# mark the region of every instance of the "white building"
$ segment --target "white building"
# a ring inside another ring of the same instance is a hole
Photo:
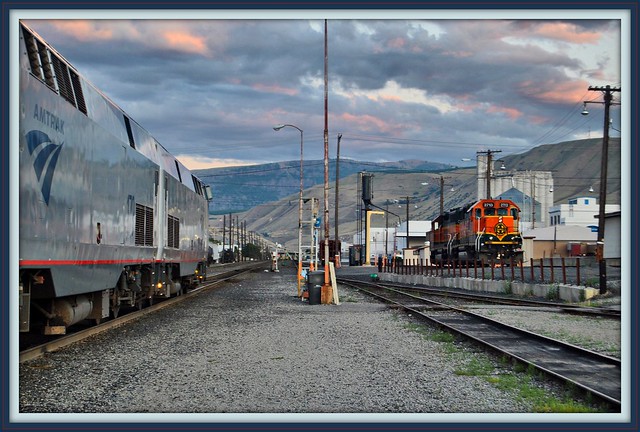
[[[597,231],[598,223],[599,205],[596,198],[592,197],[579,197],[569,200],[568,204],[561,204],[551,207],[549,211],[549,225],[573,225],[591,228]],[[605,213],[620,212],[620,205],[617,204],[605,204]]]
[[[383,228],[370,228],[369,237],[370,258],[376,256],[388,254],[391,256],[396,248],[396,227],[391,227],[387,228],[381,227]],[[363,233],[354,235],[354,244],[362,245],[364,251],[365,244],[364,231]]]
[[[605,214],[605,229],[604,252],[603,250],[604,257],[610,263],[620,263],[622,251],[621,234],[622,236],[621,225],[621,211],[616,211],[616,212]]]
[[[409,237],[408,248],[416,248],[423,247],[428,239],[427,233],[431,231],[431,221],[409,221]],[[401,223],[396,232],[396,237],[397,249],[400,250],[407,248],[407,226],[406,222]]]
[[[548,213],[553,204],[554,196],[553,192],[554,186],[552,171],[510,171],[502,168],[496,171],[493,166],[487,167],[487,154],[477,153],[477,193],[478,199],[487,199],[487,175],[490,176],[491,197],[495,198],[510,199],[521,208],[521,226],[525,229],[530,229],[548,226]],[[493,160],[492,164],[500,162]]]

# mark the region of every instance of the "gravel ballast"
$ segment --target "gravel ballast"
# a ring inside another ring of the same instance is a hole
[[[19,366],[19,413],[102,413],[107,420],[127,421],[128,417],[107,414],[127,413],[216,414],[222,413],[301,414],[339,413],[531,413],[532,406],[513,391],[502,391],[482,377],[457,374],[469,360],[480,356],[491,358],[469,344],[439,342],[430,328],[417,331],[412,317],[390,309],[354,290],[340,286],[340,305],[311,305],[298,299],[294,271],[284,267],[280,273],[260,272],[239,277],[231,283],[199,294],[186,301],[69,347]],[[562,392],[558,386],[540,383],[549,392]],[[504,366],[494,361],[497,372],[504,373]],[[162,421],[162,415],[154,415],[148,421]]]

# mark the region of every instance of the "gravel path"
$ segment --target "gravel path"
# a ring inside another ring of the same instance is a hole
[[[435,331],[417,327],[410,316],[391,310],[355,291],[340,286],[341,305],[310,305],[297,299],[293,272],[285,267],[281,273],[255,273],[238,278],[235,283],[199,294],[187,301],[70,347],[21,365],[19,369],[19,411],[23,413],[522,413],[531,412],[531,406],[512,391],[499,390],[484,377],[463,375],[458,372],[478,358],[493,363],[494,373],[510,373],[496,361],[467,344],[436,341]],[[548,392],[561,394],[562,390],[546,383],[538,385]]]

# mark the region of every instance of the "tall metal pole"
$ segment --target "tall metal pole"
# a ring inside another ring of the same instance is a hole
[[[441,217],[444,213],[444,177],[442,176],[440,176],[440,215]]]
[[[406,247],[408,250],[409,246],[409,200],[410,198],[411,197],[408,196],[404,197],[406,200]],[[406,257],[404,257],[405,259],[406,261]]]
[[[337,269],[340,265],[341,250],[338,246],[339,238],[338,215],[339,209],[339,179],[340,149],[340,145],[342,134],[338,134],[337,139],[337,146],[336,169],[336,177],[335,181],[336,185],[335,195],[334,228],[335,249],[336,254],[335,256],[336,260],[335,265]]]
[[[385,221],[385,258],[388,257],[388,231],[389,227],[388,222],[388,215],[389,213],[388,208],[389,202],[387,199],[386,203],[386,207],[385,216],[386,214]]]
[[[291,127],[297,129],[300,133],[300,176],[299,199],[298,224],[298,261],[297,280],[298,298],[302,295],[301,289],[302,269],[302,227],[303,205],[303,130],[296,126],[291,124],[285,124],[272,127],[276,132],[285,127]]]
[[[325,303],[330,303],[326,297],[330,297],[331,293],[330,286],[329,247],[329,220],[328,197],[329,184],[328,183],[328,132],[328,57],[327,34],[327,21],[325,18],[324,41],[324,236],[325,240],[324,251],[325,262],[324,283],[323,289],[326,293],[325,299]]]
[[[297,281],[298,297],[301,297],[302,293],[301,287],[302,261],[302,227],[303,205],[303,132],[301,129],[297,129],[300,131],[300,177],[299,200],[298,230],[298,258]]]
[[[501,150],[489,150],[485,151],[480,151],[476,153],[481,154],[487,154],[486,179],[486,199],[492,199],[491,190],[491,180],[492,162],[492,158],[493,154],[501,152]]]

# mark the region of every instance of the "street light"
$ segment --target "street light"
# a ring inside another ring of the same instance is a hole
[[[298,297],[302,296],[301,295],[302,261],[302,220],[303,186],[303,130],[294,125],[288,124],[273,126],[274,131],[278,131],[286,127],[291,127],[297,129],[300,133],[300,178],[299,201],[298,235],[298,264],[297,279]]]

